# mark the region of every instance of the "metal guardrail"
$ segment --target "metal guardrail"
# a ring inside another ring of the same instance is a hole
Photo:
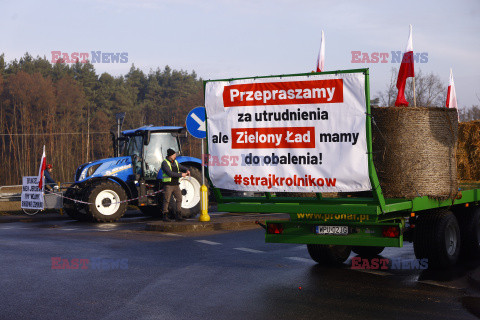
[[[0,201],[20,201],[21,196],[21,192],[13,192],[15,191],[10,189],[15,189],[22,188],[22,185],[12,185],[10,186],[0,186]]]
[[[65,183],[58,183],[55,187],[53,191],[46,191],[44,194],[44,205],[45,209],[63,209],[63,193],[60,189],[68,189],[72,182],[67,182]],[[22,185],[12,185],[10,186],[0,186],[0,202],[17,202],[21,201],[21,195]],[[36,210],[22,209],[25,214],[30,215],[34,215],[43,210]],[[20,192],[17,191],[20,190]]]
[[[6,186],[0,186],[0,201],[20,201],[21,197],[21,191],[19,192],[14,192],[14,190],[22,189],[22,185],[8,185]],[[57,183],[57,186],[58,184],[60,190],[65,189],[69,189],[67,188],[75,182],[64,182],[62,183]]]

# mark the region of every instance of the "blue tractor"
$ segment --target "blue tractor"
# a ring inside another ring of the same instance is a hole
[[[123,216],[128,205],[137,205],[144,214],[155,216],[161,216],[163,199],[161,162],[165,159],[168,148],[178,151],[177,161],[190,169],[191,177],[180,178],[180,186],[183,195],[183,199],[172,198],[170,202],[170,211],[175,207],[175,201],[182,201],[182,215],[186,218],[191,218],[197,215],[200,211],[201,163],[199,159],[181,155],[180,137],[186,136],[186,131],[184,127],[163,127],[145,126],[137,129],[123,131],[119,136],[112,133],[114,145],[114,158],[103,159],[82,164],[76,171],[74,184],[65,192],[64,210],[71,218],[82,221],[111,222],[116,221]]]

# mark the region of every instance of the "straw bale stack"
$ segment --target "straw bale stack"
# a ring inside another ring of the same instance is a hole
[[[466,181],[480,181],[480,119],[475,121],[465,122],[459,124],[458,135],[457,158],[457,172],[459,180]]]

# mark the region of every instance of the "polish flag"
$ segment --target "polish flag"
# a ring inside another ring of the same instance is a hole
[[[38,175],[39,186],[39,190],[40,188],[42,191],[44,184],[44,171],[46,167],[46,159],[45,148],[45,144],[43,147],[43,152],[41,160],[41,162]]]
[[[446,104],[446,108],[457,108],[457,103],[456,94],[453,77],[452,69],[450,69],[450,76],[448,89],[447,94]]]
[[[322,29],[321,38],[321,42],[319,54],[317,58],[317,63],[316,72],[320,72],[325,71],[324,67],[325,57],[325,45],[324,32]]]
[[[404,53],[398,75],[396,86],[398,90],[397,100],[396,98],[395,106],[399,106],[403,105],[408,106],[408,102],[405,98],[404,90],[405,92],[406,79],[410,77],[414,77],[414,67],[413,52],[412,29],[412,25],[410,25],[410,29],[408,41],[406,49]]]

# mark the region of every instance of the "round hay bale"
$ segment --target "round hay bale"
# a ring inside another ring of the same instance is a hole
[[[388,198],[413,198],[417,196],[426,196],[438,199],[452,198],[456,196],[458,188],[457,179],[456,148],[458,129],[458,118],[456,109],[425,107],[387,107],[374,107],[371,112],[374,119],[373,132],[373,158],[384,196]]]
[[[476,120],[462,123],[459,122],[457,152],[457,170],[458,178],[462,181],[476,181],[480,180],[480,157],[480,120]]]

